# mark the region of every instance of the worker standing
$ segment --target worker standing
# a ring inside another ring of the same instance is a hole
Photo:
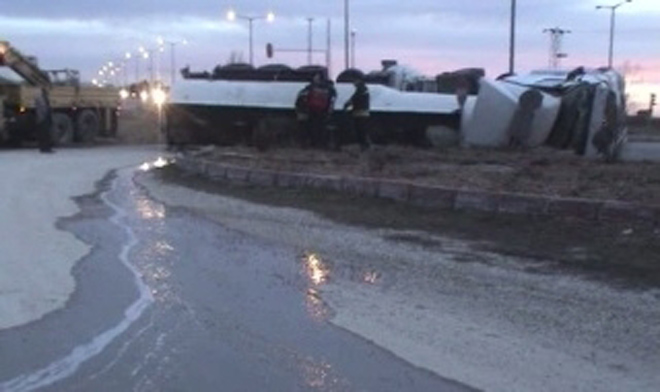
[[[53,153],[53,144],[51,131],[53,126],[52,113],[48,91],[46,88],[42,88],[40,94],[35,99],[36,125],[38,147],[41,153]]]
[[[304,148],[311,146],[311,135],[309,129],[309,118],[308,97],[310,86],[309,84],[299,91],[295,103],[296,118],[298,126],[298,135],[299,144]]]
[[[307,98],[307,104],[309,120],[308,119],[307,133],[313,147],[320,148],[326,148],[328,144],[327,123],[334,105],[334,101],[336,97],[336,92],[332,84],[325,80],[321,74],[316,74],[308,87]]]
[[[355,92],[345,104],[344,106],[344,110],[351,109],[352,127],[355,133],[357,141],[362,151],[368,150],[369,146],[368,137],[367,133],[368,129],[370,113],[370,96],[368,88],[365,82],[361,79],[354,80]]]

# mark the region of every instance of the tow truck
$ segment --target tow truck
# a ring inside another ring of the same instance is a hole
[[[51,70],[42,70],[37,64],[36,59],[24,55],[8,42],[0,40],[0,67],[8,67],[23,79],[17,82],[0,78],[0,142],[7,142],[16,145],[35,138],[35,99],[43,89],[48,89],[53,116],[52,139],[55,145],[66,145],[74,142],[91,143],[99,136],[111,137],[116,134],[120,103],[119,90],[113,87],[103,87],[81,84],[78,71],[69,69]]]

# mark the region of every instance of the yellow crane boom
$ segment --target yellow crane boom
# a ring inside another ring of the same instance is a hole
[[[7,66],[19,75],[32,86],[41,87],[49,87],[51,83],[47,73],[40,69],[30,58],[23,55],[16,49],[11,46],[7,41],[0,41],[0,66]]]

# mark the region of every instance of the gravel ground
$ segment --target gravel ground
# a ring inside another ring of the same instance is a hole
[[[328,303],[335,312],[332,322],[382,346],[414,364],[431,370],[443,376],[489,391],[570,391],[587,390],[610,391],[655,391],[660,383],[657,369],[660,364],[659,320],[660,291],[647,286],[619,285],[615,273],[607,279],[591,279],[589,274],[575,274],[553,258],[520,256],[498,251],[499,246],[483,248],[484,242],[498,243],[498,236],[506,234],[510,243],[526,248],[532,245],[526,233],[536,229],[518,225],[511,221],[493,221],[482,216],[455,215],[336,195],[295,192],[279,196],[264,189],[249,189],[207,184],[170,170],[139,179],[152,196],[172,206],[189,208],[227,227],[272,241],[297,247],[302,255],[316,254],[322,267],[317,296]],[[557,231],[553,242],[559,253],[571,247],[576,260],[586,260],[595,265],[601,260],[591,253],[598,245],[570,237],[572,232]],[[226,194],[252,200],[267,199],[270,206],[258,205],[231,197]],[[554,230],[569,229],[570,223],[545,223]],[[624,248],[635,249],[646,246],[626,244],[626,237],[619,233]],[[647,254],[646,265],[655,265],[655,257]],[[435,230],[423,229],[427,224]]]
[[[262,153],[246,147],[216,147],[203,154],[204,158],[247,167],[327,174],[338,174],[382,178],[412,180],[416,182],[460,188],[491,191],[528,193],[554,196],[608,199],[660,205],[660,163],[624,163],[608,164],[598,160],[588,160],[568,152],[542,148],[533,150],[517,151],[466,149],[425,150],[398,146],[376,147],[364,155],[350,145],[339,152],[317,151],[293,149],[275,149]]]

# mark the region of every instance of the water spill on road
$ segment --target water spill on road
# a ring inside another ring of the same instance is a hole
[[[88,342],[73,348],[68,355],[53,362],[49,365],[36,371],[25,374],[0,384],[0,390],[15,392],[31,391],[49,385],[73,375],[82,364],[100,353],[119,336],[123,333],[142,315],[145,310],[154,300],[149,288],[142,279],[139,271],[131,264],[129,257],[132,249],[138,245],[139,241],[133,230],[125,221],[127,214],[124,208],[109,199],[108,194],[116,189],[120,181],[131,181],[126,175],[120,176],[113,181],[111,189],[101,195],[102,201],[115,212],[110,221],[122,229],[126,236],[125,242],[122,246],[118,256],[121,262],[133,275],[135,284],[138,288],[139,296],[124,312],[124,317],[118,324],[98,335]],[[139,203],[139,211],[144,211],[145,217],[154,218],[163,218],[156,210],[142,199]]]
[[[63,326],[75,330],[67,344],[40,361],[26,355],[21,365],[5,373],[14,378],[0,385],[2,391],[28,391],[43,387],[46,391],[183,390],[207,391],[226,390],[314,390],[325,391],[370,390],[382,392],[405,390],[467,390],[434,375],[413,367],[365,340],[329,323],[334,314],[322,298],[323,290],[338,279],[346,278],[364,285],[379,285],[384,277],[374,262],[346,269],[343,263],[319,251],[301,253],[302,249],[253,236],[212,221],[195,211],[171,207],[156,201],[134,181],[137,170],[120,171],[101,198],[105,215],[98,217],[88,213],[69,227],[74,233],[95,233],[86,239],[98,248],[77,277],[82,288],[91,279],[93,283],[79,293],[81,299],[52,320],[57,326],[47,323],[35,326],[39,334],[61,335]],[[16,331],[11,340],[19,349],[32,347],[24,331]],[[95,329],[80,325],[81,321],[102,318]],[[115,304],[115,311],[108,314],[105,308]],[[116,303],[118,295],[124,295],[125,301]],[[106,282],[106,287],[99,288],[99,280]],[[26,374],[24,369],[41,369]],[[106,220],[112,212],[111,224]]]

